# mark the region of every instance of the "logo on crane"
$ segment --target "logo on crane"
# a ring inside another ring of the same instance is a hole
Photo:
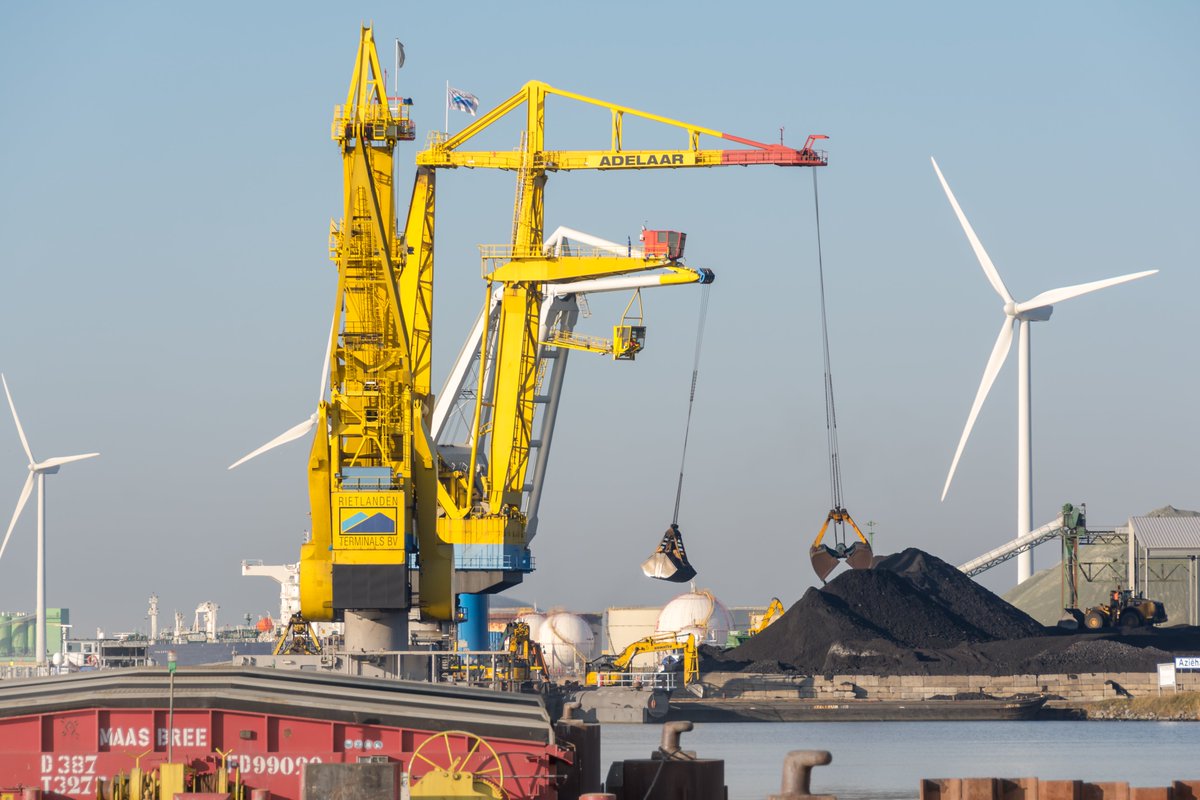
[[[341,524],[341,531],[344,535],[390,533],[396,533],[396,520],[394,514],[386,510],[381,510],[369,515],[364,511],[357,511],[347,517],[343,517]]]

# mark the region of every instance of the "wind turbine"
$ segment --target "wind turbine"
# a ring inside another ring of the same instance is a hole
[[[29,460],[28,468],[30,472],[19,497],[17,505],[0,548],[1,559],[17,522],[33,489],[36,475],[38,494],[36,607],[36,662],[38,666],[46,666],[46,613],[45,594],[46,574],[45,551],[45,476],[57,473],[62,465],[96,456],[100,453],[53,457],[40,462],[35,460],[20,422],[5,377],[0,377],[24,451]]]
[[[1003,302],[1004,320],[988,361],[951,465],[942,494],[944,501],[970,433],[989,391],[1011,348],[1014,324],[1019,331],[1017,507],[1017,539],[1032,531],[1032,466],[1031,441],[1030,322],[1049,320],[1054,304],[1108,287],[1156,274],[1159,270],[1150,270],[1097,281],[1049,290],[1019,304],[1014,300],[963,212],[935,160],[931,157],[935,172],[988,280]],[[1025,582],[1033,573],[1033,555],[1030,549],[1018,554],[1018,583]]]
[[[327,344],[319,388],[317,410],[306,420],[298,424],[231,464],[227,469],[232,470],[244,463],[274,448],[305,436],[315,429],[319,418],[320,406],[324,399],[327,391],[330,378],[330,362],[333,343],[334,330],[331,326],[330,336]]]

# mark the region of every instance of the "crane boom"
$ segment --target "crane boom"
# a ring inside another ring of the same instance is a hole
[[[599,170],[696,167],[767,164],[779,166],[825,166],[828,162],[825,153],[812,149],[813,142],[828,138],[823,135],[810,135],[802,149],[760,142],[555,88],[539,81],[530,81],[518,92],[454,136],[433,136],[427,149],[417,155],[418,166],[488,168],[536,172],[589,169]],[[545,99],[552,94],[611,111],[611,147],[607,150],[547,150],[540,147],[544,139]],[[521,151],[464,151],[459,147],[523,104],[527,107],[529,144]],[[687,137],[686,147],[678,149],[624,149],[623,121],[626,115],[680,129]],[[750,149],[705,149],[700,147],[701,135],[745,145]]]

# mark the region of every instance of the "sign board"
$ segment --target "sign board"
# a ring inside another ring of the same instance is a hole
[[[1174,668],[1179,671],[1196,670],[1200,670],[1200,657],[1175,657],[1174,662]]]
[[[1157,665],[1159,682],[1159,687],[1174,687],[1176,684],[1176,667],[1175,663],[1161,663]]]

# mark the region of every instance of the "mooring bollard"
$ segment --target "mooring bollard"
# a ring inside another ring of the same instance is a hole
[[[816,750],[797,750],[789,752],[785,758],[783,766],[781,790],[779,794],[770,795],[768,800],[837,800],[835,795],[813,795],[810,791],[811,772],[813,767],[831,763],[832,757],[830,751]]]
[[[695,758],[695,751],[682,751],[680,741],[682,733],[691,731],[695,728],[693,723],[689,721],[664,722],[659,750],[659,756],[663,758]]]

